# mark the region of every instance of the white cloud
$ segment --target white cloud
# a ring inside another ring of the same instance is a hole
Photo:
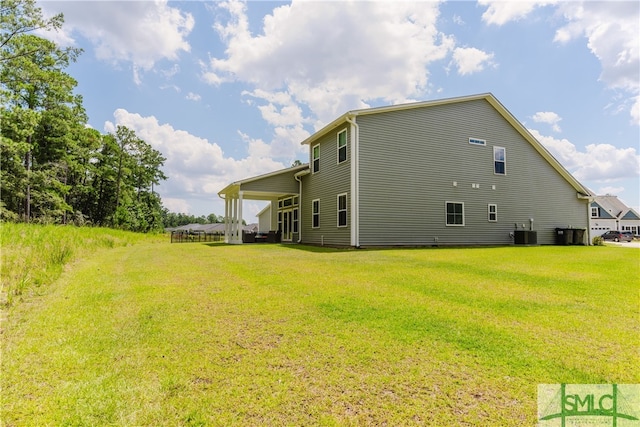
[[[150,70],[161,59],[177,60],[180,52],[191,50],[186,38],[194,27],[194,18],[189,14],[169,6],[166,0],[150,1],[110,2],[104,1],[42,2],[41,6],[46,13],[52,14],[60,12],[64,12],[65,22],[62,32],[50,35],[69,44],[74,39],[74,35],[79,34],[90,40],[94,47],[96,58],[115,64],[123,62],[131,63],[136,83],[140,83],[141,72]]]
[[[201,96],[192,92],[189,92],[186,96],[186,98],[187,100],[196,101],[196,102],[201,100]]]
[[[625,101],[634,124],[640,124],[640,80],[638,72],[640,68],[640,31],[638,25],[640,17],[640,2],[570,2],[561,5],[560,9],[568,23],[556,32],[555,40],[562,43],[584,36],[588,41],[587,45],[590,50],[598,59],[602,66],[602,72],[600,78],[608,87],[630,92],[633,96]]]
[[[123,125],[136,132],[136,135],[161,152],[166,159],[163,170],[169,179],[161,183],[158,190],[163,200],[167,199],[171,205],[182,209],[204,199],[210,199],[213,207],[209,212],[223,212],[217,193],[230,183],[240,179],[265,173],[284,168],[284,164],[274,161],[270,156],[270,150],[266,150],[257,142],[246,140],[249,145],[249,155],[241,160],[225,156],[220,146],[184,131],[175,129],[168,124],[160,124],[154,116],[145,117],[119,108],[114,113],[115,122],[105,122],[105,131],[113,132],[117,125]]]
[[[264,17],[262,33],[254,36],[249,29],[245,4],[234,1],[218,4],[230,16],[225,22],[219,21],[214,26],[227,46],[224,58],[213,58],[202,75],[209,83],[218,84],[228,81],[248,82],[265,93],[287,93],[296,104],[305,104],[320,123],[326,123],[349,109],[367,107],[367,101],[382,100],[388,103],[396,103],[415,96],[422,97],[429,89],[429,64],[443,59],[450,54],[455,44],[454,38],[437,31],[438,3],[374,2],[295,2],[275,8],[271,14]]]
[[[508,22],[514,20],[519,20],[525,17],[536,8],[558,3],[554,0],[546,1],[516,1],[494,0],[479,0],[477,3],[483,6],[488,6],[486,11],[482,14],[482,19],[488,24],[503,25]]]
[[[579,180],[606,183],[629,178],[637,178],[640,174],[640,157],[635,148],[619,148],[609,144],[591,144],[586,146],[586,152],[580,152],[573,143],[566,139],[558,139],[540,134],[537,130],[529,129],[533,136],[541,142],[560,162],[566,168]]]
[[[457,66],[459,75],[465,75],[475,73],[484,70],[485,66],[496,66],[493,61],[494,55],[475,48],[456,48],[453,53],[453,61]]]
[[[559,132],[562,130],[558,124],[562,119],[559,115],[553,112],[536,112],[532,117],[535,122],[540,123],[545,123],[551,125],[554,132]]]
[[[629,111],[633,123],[640,125],[640,80],[638,72],[640,68],[640,32],[638,24],[640,17],[640,3],[636,1],[618,1],[614,2],[594,1],[574,1],[564,2],[548,1],[528,2],[493,0],[480,0],[479,4],[488,7],[483,16],[483,20],[488,24],[502,25],[510,21],[524,18],[536,8],[553,4],[557,5],[557,9],[565,19],[566,24],[557,29],[554,40],[560,44],[585,37],[590,51],[600,61],[602,68],[600,79],[608,88],[625,91],[627,96],[622,102],[624,109]]]
[[[162,197],[162,203],[163,207],[167,208],[171,212],[180,213],[184,213],[186,214],[190,212],[191,208],[190,204],[186,200],[182,199],[178,199],[169,197]]]

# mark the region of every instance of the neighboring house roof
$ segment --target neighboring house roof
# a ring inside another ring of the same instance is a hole
[[[622,217],[621,219],[628,220],[640,220],[640,215],[634,210],[630,208]]]
[[[598,207],[599,209],[597,218],[602,219],[615,219],[615,216],[608,212],[606,208],[601,205],[598,202],[594,201],[591,203],[591,207]]]
[[[261,211],[256,214],[256,217],[259,217],[264,214],[271,209],[271,204],[267,204]]]
[[[348,111],[303,141],[301,145],[310,145],[317,140],[333,130],[337,127],[342,125],[359,116],[414,109],[479,100],[485,100],[496,109],[499,114],[512,125],[515,130],[520,133],[549,164],[561,174],[574,188],[578,192],[587,196],[595,195],[572,176],[561,164],[491,93],[481,94],[427,101],[372,108]]]
[[[224,232],[225,224],[223,223],[205,224],[193,223],[177,227],[165,229],[168,231],[202,231],[206,233]]]
[[[603,211],[607,213],[613,218],[632,220],[638,220],[640,217],[637,212],[627,206],[614,195],[607,194],[607,195],[594,196],[594,201]],[[606,218],[606,216],[601,213],[600,218]]]

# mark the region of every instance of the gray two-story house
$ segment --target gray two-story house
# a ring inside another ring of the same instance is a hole
[[[309,163],[232,183],[218,193],[225,199],[228,243],[241,243],[242,200],[269,200],[272,229],[281,231],[282,241],[335,246],[369,247],[382,246],[491,245],[512,244],[516,230],[535,230],[538,244],[554,244],[558,228],[588,228],[591,192],[573,177],[491,93],[470,96],[350,111],[342,115],[301,143],[309,147]],[[588,243],[590,237],[585,233],[584,243]]]

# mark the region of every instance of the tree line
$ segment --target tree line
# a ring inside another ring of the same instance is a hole
[[[113,133],[103,134],[89,127],[81,96],[74,93],[78,82],[64,71],[81,53],[80,49],[60,46],[33,33],[36,29],[59,30],[64,22],[62,13],[46,20],[33,0],[1,0],[0,34],[0,130],[1,134],[0,149],[0,216],[1,220],[105,226],[145,232],[162,229],[164,220],[174,219],[162,206],[161,199],[153,188],[167,178],[161,169],[166,159],[149,144],[138,137],[133,130],[119,125]]]
[[[171,212],[166,209],[163,209],[162,214],[162,222],[165,227],[177,227],[190,224],[205,224],[220,223],[224,222],[224,217],[212,213],[206,216],[204,215],[198,216],[182,213],[175,213]]]

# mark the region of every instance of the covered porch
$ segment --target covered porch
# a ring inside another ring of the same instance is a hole
[[[224,226],[225,230],[225,242],[231,244],[241,244],[251,242],[256,242],[257,235],[252,238],[243,235],[243,201],[248,200],[261,200],[270,202],[270,225],[269,230],[259,230],[269,236],[279,236],[278,241],[293,241],[293,221],[298,221],[297,204],[294,208],[293,201],[299,199],[299,189],[300,184],[296,176],[309,170],[306,164],[239,181],[230,184],[217,194],[225,200]]]

